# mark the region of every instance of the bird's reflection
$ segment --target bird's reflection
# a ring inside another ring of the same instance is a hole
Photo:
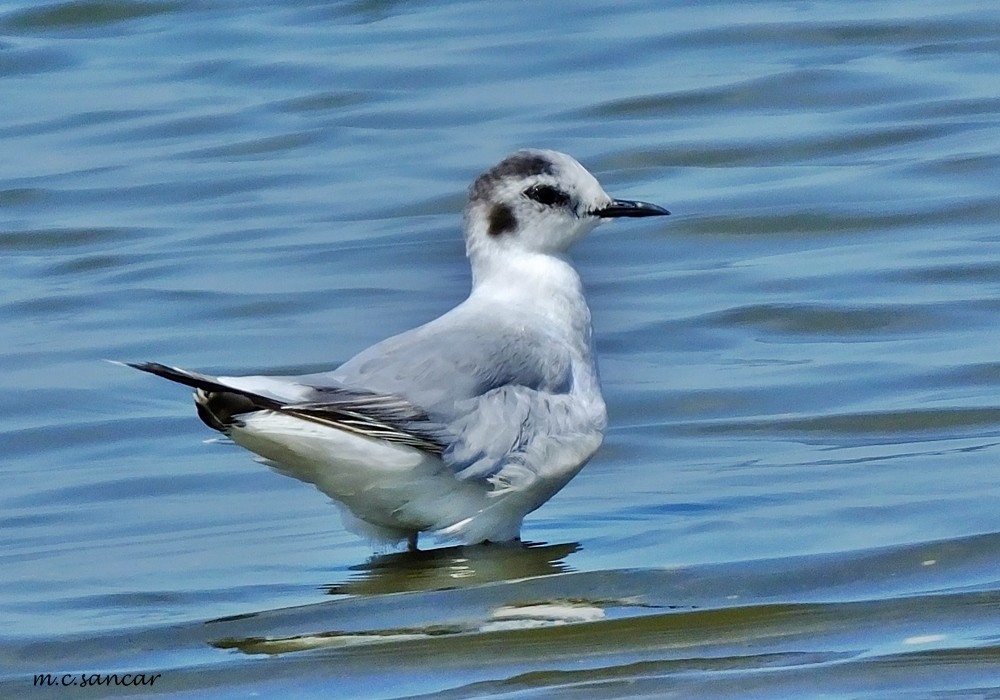
[[[354,572],[346,581],[327,586],[327,592],[332,595],[372,595],[410,591],[426,591],[469,587],[490,583],[569,572],[574,570],[563,560],[580,549],[579,543],[547,544],[546,543],[513,543],[470,545],[374,556],[365,563],[351,567]]]

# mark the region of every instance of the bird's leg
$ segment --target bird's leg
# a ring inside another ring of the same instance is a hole
[[[408,551],[413,552],[419,551],[418,548],[418,540],[419,532],[415,531],[409,535],[408,540]]]

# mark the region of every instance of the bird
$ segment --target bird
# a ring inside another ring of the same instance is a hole
[[[671,213],[657,204],[609,197],[595,177],[570,155],[551,150],[523,149],[510,155],[472,181],[463,215],[465,247],[472,274],[471,292],[463,302],[428,323],[378,342],[331,371],[295,376],[213,376],[153,362],[118,363],[194,388],[194,404],[201,420],[281,473],[312,484],[341,507],[346,527],[375,543],[417,550],[420,533],[467,544],[518,541],[524,518],[563,488],[599,450],[607,424],[607,410],[601,391],[589,309],[580,277],[567,254],[570,247],[601,223],[611,219],[664,216]]]

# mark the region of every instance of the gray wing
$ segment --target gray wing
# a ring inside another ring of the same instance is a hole
[[[401,397],[425,410],[432,421],[442,426],[443,459],[461,479],[495,479],[500,474],[506,483],[537,476],[545,461],[539,450],[576,450],[581,436],[592,436],[603,432],[604,406],[599,394],[589,404],[569,395],[574,380],[573,353],[558,337],[542,328],[532,329],[473,314],[463,314],[462,306],[424,326],[390,338],[364,351],[333,372],[298,379],[309,384],[335,383]]]

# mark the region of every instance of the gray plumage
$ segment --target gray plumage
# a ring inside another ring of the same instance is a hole
[[[464,302],[440,318],[371,346],[332,372],[292,377],[212,377],[151,362],[130,365],[193,388],[201,419],[287,474],[311,483],[347,509],[351,521],[372,536],[391,541],[406,539],[415,547],[417,533],[427,531],[472,542],[517,538],[523,518],[564,486],[594,454],[602,440],[607,418],[600,390],[587,305],[580,280],[564,252],[604,218],[664,215],[667,211],[646,203],[611,199],[585,169],[569,156],[551,151],[528,150],[515,153],[473,181],[465,214],[466,249],[473,271],[473,290]]]

